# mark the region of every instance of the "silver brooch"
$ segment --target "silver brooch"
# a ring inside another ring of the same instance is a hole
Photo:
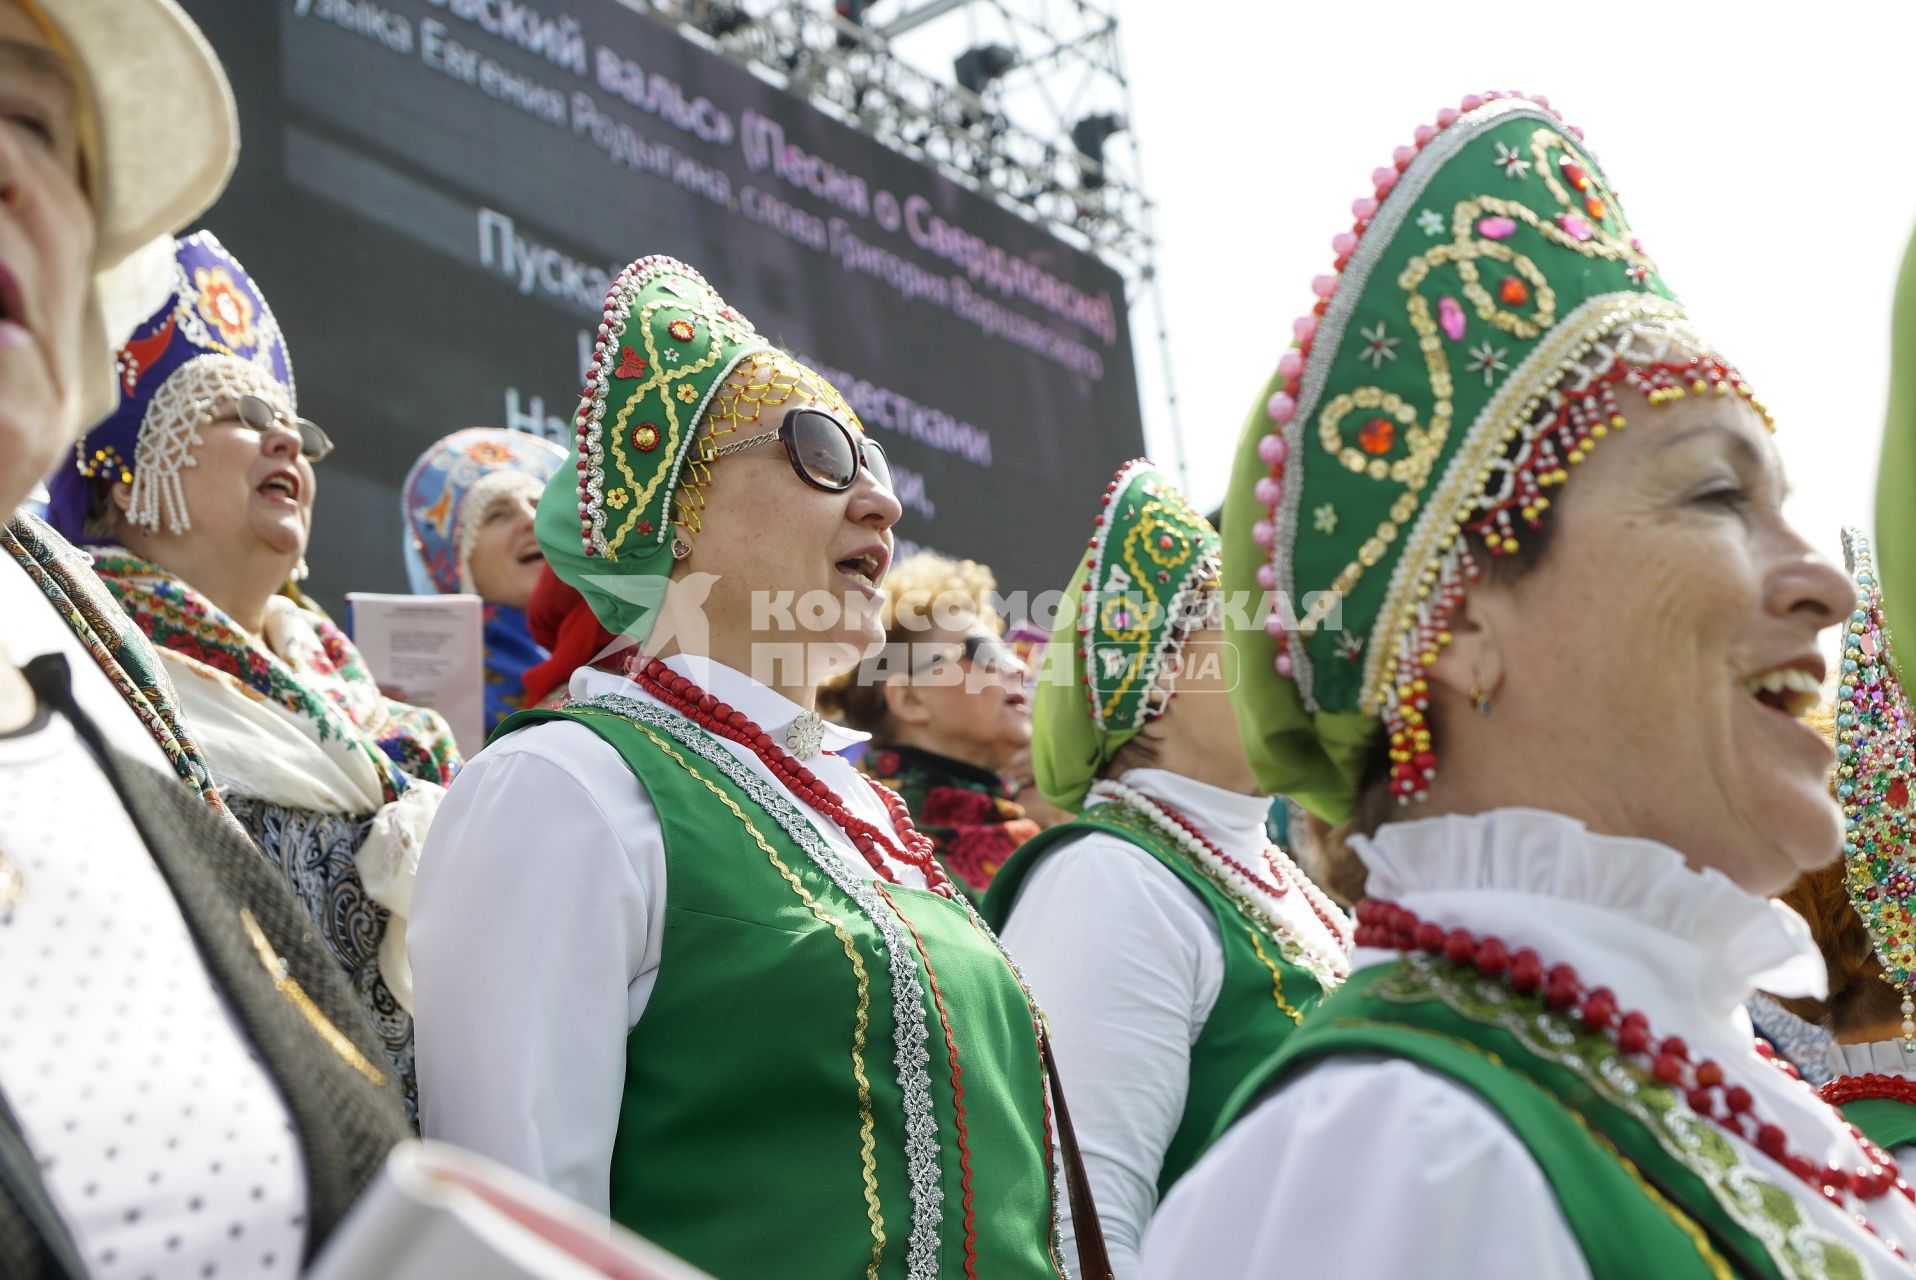
[[[785,740],[788,750],[800,760],[809,760],[818,754],[822,745],[825,721],[816,713],[811,711],[802,711],[788,726],[785,733]]]

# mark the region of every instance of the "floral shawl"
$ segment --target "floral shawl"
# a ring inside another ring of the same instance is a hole
[[[459,757],[449,728],[438,713],[384,698],[349,639],[323,613],[277,598],[268,630],[276,632],[280,654],[252,643],[246,632],[199,592],[164,569],[117,547],[93,548],[98,573],[136,624],[157,646],[183,661],[193,674],[223,681],[278,711],[331,755],[357,752],[376,769],[382,801],[389,803],[405,790],[409,777],[445,785],[457,769]]]
[[[103,588],[84,555],[40,519],[20,511],[0,529],[0,546],[23,568],[156,741],[182,781],[222,813],[224,808],[200,750],[181,720],[176,692],[152,645]]]
[[[902,796],[917,828],[933,839],[935,854],[948,873],[976,900],[980,900],[996,872],[1024,841],[1036,835],[1040,828],[1011,797],[1005,780],[996,773],[940,755],[904,746],[876,746],[865,755],[862,766],[867,773]]]

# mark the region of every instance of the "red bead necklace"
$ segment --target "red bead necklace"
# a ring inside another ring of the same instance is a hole
[[[1657,1038],[1641,1012],[1619,1010],[1614,992],[1605,987],[1587,988],[1570,965],[1545,966],[1535,951],[1526,947],[1511,954],[1501,940],[1421,920],[1413,911],[1383,900],[1369,898],[1357,904],[1357,946],[1441,955],[1455,965],[1470,968],[1525,995],[1540,993],[1548,1007],[1579,1021],[1587,1031],[1605,1034],[1627,1058],[1637,1059],[1658,1081],[1679,1091],[1693,1110],[1751,1143],[1829,1201],[1840,1205],[1845,1194],[1869,1201],[1895,1190],[1914,1203],[1916,1196],[1890,1156],[1852,1125],[1848,1129],[1867,1161],[1856,1171],[1820,1165],[1788,1149],[1786,1130],[1755,1115],[1753,1095],[1746,1087],[1728,1083],[1723,1067],[1711,1060],[1692,1063],[1687,1045],[1678,1037]],[[1757,1051],[1793,1076],[1797,1074],[1760,1042]]]
[[[1858,1076],[1842,1076],[1825,1084],[1817,1091],[1823,1100],[1833,1106],[1840,1106],[1851,1102],[1869,1099],[1886,1099],[1916,1106],[1916,1081],[1902,1076],[1874,1073]]]
[[[833,822],[843,832],[881,879],[898,883],[888,860],[918,868],[931,890],[953,898],[957,893],[932,854],[932,839],[917,830],[901,797],[866,778],[867,784],[884,804],[900,837],[896,843],[874,825],[857,816],[827,784],[797,760],[745,714],[720,701],[655,657],[633,672],[634,681],[654,697],[708,731],[742,745],[753,752],[792,795]]]
[[[1268,848],[1264,851],[1263,862],[1273,879],[1266,879],[1228,854],[1200,831],[1193,821],[1173,807],[1146,795],[1141,798],[1199,843],[1213,856],[1242,875],[1272,897],[1281,898],[1287,895],[1291,886],[1285,879],[1282,869],[1270,855]],[[1324,909],[1314,894],[1305,893],[1306,902],[1334,939],[1343,940],[1349,925],[1334,920]]]

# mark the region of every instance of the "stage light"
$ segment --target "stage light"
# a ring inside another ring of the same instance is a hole
[[[1071,134],[1074,144],[1081,155],[1095,164],[1096,168],[1085,168],[1081,174],[1081,184],[1086,189],[1097,189],[1106,183],[1103,172],[1105,144],[1112,135],[1128,127],[1122,118],[1112,113],[1099,113],[1082,118],[1072,126]]]
[[[1017,58],[1013,50],[1001,44],[988,44],[967,49],[954,60],[954,72],[957,83],[974,95],[982,95],[986,88],[1015,65]]]
[[[738,31],[750,22],[750,17],[739,7],[721,0],[714,0],[702,6],[696,21],[698,28],[711,37],[722,38]]]

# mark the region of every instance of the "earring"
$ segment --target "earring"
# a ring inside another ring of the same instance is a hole
[[[689,556],[691,549],[688,543],[675,535],[672,544],[671,553],[674,560],[682,560]]]
[[[1491,714],[1492,706],[1492,699],[1490,693],[1474,680],[1471,696],[1477,712],[1481,716],[1487,717]]]

